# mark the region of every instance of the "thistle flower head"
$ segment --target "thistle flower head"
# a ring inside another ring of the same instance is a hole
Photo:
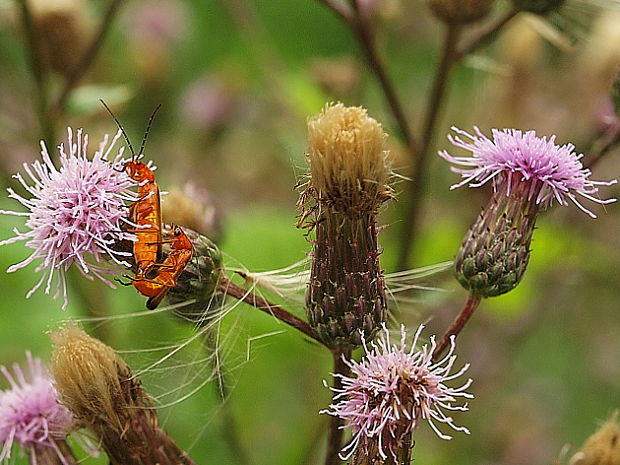
[[[309,322],[323,341],[332,347],[355,347],[361,343],[360,330],[369,338],[384,319],[386,302],[385,286],[379,260],[376,218],[380,206],[392,197],[392,190],[388,183],[391,173],[387,152],[383,150],[383,143],[386,136],[378,122],[368,116],[366,110],[360,107],[347,107],[339,103],[326,106],[323,112],[308,121],[308,149],[309,179],[298,203],[302,211],[298,226],[314,228],[316,236],[313,247],[311,276],[306,295],[306,303]]]
[[[308,120],[308,149],[307,158],[310,169],[310,182],[307,193],[324,206],[344,213],[369,213],[376,212],[381,204],[392,197],[392,191],[388,184],[391,173],[388,152],[382,149],[386,136],[380,124],[368,115],[363,107],[347,107],[340,103],[327,105],[321,113]]]
[[[401,326],[400,344],[392,344],[387,329],[383,325],[383,333],[378,342],[364,343],[365,355],[360,362],[345,360],[352,372],[351,376],[336,374],[342,381],[342,389],[331,388],[336,393],[331,406],[322,412],[342,418],[346,426],[352,429],[352,440],[342,449],[342,458],[346,461],[359,447],[364,455],[376,449],[382,461],[390,456],[396,461],[397,452],[409,435],[425,419],[441,439],[452,439],[449,435],[441,432],[435,422],[443,423],[455,430],[470,433],[465,427],[456,426],[451,418],[442,410],[467,411],[467,405],[452,405],[458,397],[470,398],[474,396],[464,391],[471,385],[471,378],[458,388],[448,387],[445,383],[459,377],[468,369],[469,365],[465,365],[459,370],[452,373],[456,357],[454,353],[455,344],[453,338],[449,352],[442,360],[435,362],[431,358],[435,347],[434,335],[430,340],[430,347],[426,344],[417,350],[416,346],[424,326],[420,325],[409,348],[407,348],[405,328]]]
[[[28,293],[28,297],[45,283],[45,293],[50,293],[55,276],[56,282],[55,298],[62,292],[64,298],[63,309],[67,303],[65,272],[71,265],[76,264],[84,276],[89,278],[93,275],[111,285],[103,275],[110,269],[100,261],[110,258],[117,263],[126,265],[122,258],[130,253],[114,251],[111,246],[119,240],[132,240],[134,235],[120,230],[129,212],[124,202],[137,200],[129,189],[134,183],[125,172],[114,167],[122,160],[123,148],[119,150],[110,163],[108,159],[120,135],[120,131],[109,141],[107,134],[92,158],[87,157],[88,137],[80,128],[74,136],[72,129],[68,127],[68,143],[59,145],[60,169],[53,163],[45,144],[41,142],[42,161],[24,165],[25,177],[20,174],[13,175],[29,194],[25,197],[8,188],[9,196],[23,205],[29,211],[25,212],[0,210],[0,213],[26,217],[26,231],[14,230],[15,236],[0,242],[1,245],[22,241],[33,251],[27,259],[10,267],[7,271],[12,272],[22,268],[37,260],[43,260],[34,271],[46,271],[38,282]]]
[[[616,199],[601,200],[595,196],[598,192],[597,185],[613,185],[617,180],[604,182],[590,180],[591,171],[583,166],[580,160],[584,154],[576,154],[573,144],[555,145],[555,136],[538,138],[533,130],[525,132],[516,129],[492,130],[493,140],[489,139],[475,126],[475,136],[453,126],[457,136],[448,135],[451,144],[472,152],[472,157],[456,157],[443,150],[439,152],[440,156],[450,162],[466,168],[452,167],[453,171],[460,174],[464,179],[450,188],[453,189],[468,184],[472,187],[478,187],[492,180],[495,190],[501,183],[507,183],[506,196],[512,195],[514,190],[525,191],[528,200],[543,206],[549,205],[555,200],[561,205],[567,205],[569,200],[593,218],[597,216],[581,204],[579,196],[600,204],[613,203]],[[460,136],[464,136],[471,141],[463,140]]]
[[[14,364],[12,374],[5,366],[0,366],[0,371],[10,384],[10,389],[0,392],[0,462],[10,458],[12,445],[16,443],[33,453],[33,447],[39,447],[51,448],[57,451],[62,462],[62,456],[56,445],[56,440],[64,439],[70,432],[73,419],[71,414],[67,408],[58,403],[56,390],[52,379],[45,369],[41,361],[27,352],[27,370],[23,370],[19,365]]]
[[[143,388],[140,379],[134,375],[123,359],[115,353],[113,349],[88,335],[76,326],[69,326],[51,334],[55,346],[52,358],[51,370],[57,385],[60,399],[71,410],[77,421],[88,427],[94,434],[107,454],[112,464],[135,465],[196,465],[158,425],[157,414],[152,407],[153,401]]]

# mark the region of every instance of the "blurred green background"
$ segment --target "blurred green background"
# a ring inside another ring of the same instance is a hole
[[[369,71],[348,28],[316,0],[131,0],[123,3],[101,50],[62,113],[53,119],[54,144],[64,139],[64,126],[83,127],[91,136],[91,148],[103,134],[116,132],[116,125],[98,102],[101,97],[113,108],[135,145],[139,144],[149,115],[158,103],[164,104],[149,135],[146,154],[156,165],[160,189],[178,193],[192,183],[191,200],[205,210],[202,227],[218,241],[229,265],[260,271],[282,268],[306,257],[311,245],[295,225],[296,182],[304,171],[305,120],[332,100],[366,107],[391,135],[388,142],[397,172],[407,176],[409,161],[374,76]],[[473,401],[470,412],[455,414],[455,423],[467,426],[473,433],[442,442],[425,424],[415,433],[414,455],[417,464],[551,464],[566,443],[577,448],[620,403],[620,216],[614,204],[605,209],[595,205],[596,221],[574,208],[556,207],[539,218],[530,266],[522,284],[509,295],[486,301],[459,339],[459,361],[471,363]],[[200,464],[322,464],[327,418],[317,414],[331,399],[321,380],[328,379],[332,360],[327,352],[251,306],[238,305],[220,322],[218,349],[231,398],[222,407],[212,361],[196,341],[142,376],[147,389],[161,404],[160,419],[170,433]],[[558,135],[558,143],[572,142],[585,152],[607,122],[608,86],[620,56],[620,9],[616,1],[601,9],[593,2],[569,1],[564,12],[544,19],[523,14],[513,20],[494,41],[455,69],[435,140],[436,149],[446,149],[449,126],[514,127]],[[199,332],[167,311],[146,313],[143,299],[130,287],[111,290],[78,278],[70,280],[68,309],[40,292],[25,300],[25,294],[37,280],[32,267],[1,276],[0,364],[23,362],[25,349],[48,361],[51,348],[47,332],[64,320],[96,314],[105,322],[83,326],[124,354],[135,371],[141,371]],[[418,131],[439,49],[442,29],[421,0],[365,0],[381,50],[413,128]],[[0,166],[2,187],[18,185],[10,175],[39,157],[38,141],[43,135],[36,113],[36,90],[15,2],[0,1]],[[433,157],[428,171],[423,216],[411,266],[423,266],[453,259],[462,237],[489,195],[487,189],[448,191],[457,178],[442,159]],[[43,21],[50,10],[62,12],[60,23],[42,23],[49,45],[43,53],[51,96],[63,87],[63,74],[81,54],[102,17],[106,1],[31,1],[34,19]],[[447,273],[423,282],[449,291],[418,293],[414,304],[402,304],[398,318],[412,328],[427,321],[431,333],[442,333],[467,295]],[[382,262],[387,272],[395,270],[405,199],[389,204],[381,215]],[[617,178],[620,164],[617,149],[595,165],[593,179]],[[4,269],[29,255],[22,243],[0,247],[0,268]],[[0,216],[0,240],[24,224],[17,217]],[[2,196],[0,209],[17,209],[16,203]],[[492,15],[504,12],[508,3],[498,1]],[[399,194],[408,189],[406,179],[394,186]],[[618,196],[618,188],[609,188],[601,197]],[[290,301],[283,303],[302,315],[304,311]],[[103,456],[84,463],[107,463]]]

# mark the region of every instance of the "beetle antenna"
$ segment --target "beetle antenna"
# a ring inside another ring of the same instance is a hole
[[[123,127],[111,110],[103,100],[104,99],[100,99],[100,101],[105,108],[112,117],[121,131],[130,150],[133,158],[135,158],[136,157],[135,152],[131,143]]]
[[[142,155],[152,123],[156,114],[159,110],[161,108],[162,104],[160,103],[154,110],[149,119],[145,133],[142,142],[138,156]]]

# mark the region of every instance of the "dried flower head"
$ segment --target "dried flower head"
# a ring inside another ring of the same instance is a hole
[[[620,461],[620,427],[618,423],[618,411],[616,411],[599,429],[588,438],[582,447],[570,460],[570,465],[617,465]]]
[[[106,135],[91,160],[87,156],[89,136],[78,129],[75,139],[72,129],[68,127],[68,143],[59,145],[60,169],[54,165],[45,145],[41,142],[42,161],[36,161],[30,165],[24,164],[25,178],[20,174],[14,175],[30,196],[24,197],[8,187],[9,196],[22,204],[29,211],[21,212],[0,210],[0,213],[26,217],[26,232],[14,230],[16,236],[0,242],[0,246],[26,240],[26,246],[34,250],[27,259],[8,268],[7,272],[13,272],[26,266],[36,260],[43,260],[34,271],[46,271],[38,282],[28,293],[28,298],[45,282],[45,293],[50,293],[55,276],[56,282],[55,298],[62,292],[64,299],[63,309],[67,304],[65,273],[69,267],[75,263],[86,278],[94,276],[111,285],[103,275],[110,270],[109,257],[118,264],[128,265],[122,259],[131,253],[114,251],[112,247],[117,241],[134,239],[134,235],[121,230],[129,211],[124,202],[137,200],[129,189],[134,183],[125,172],[114,167],[122,160],[123,148],[118,151],[110,163],[108,159],[120,134],[120,130],[108,145],[109,139]]]
[[[388,152],[383,149],[384,142],[387,137],[379,123],[368,115],[363,107],[347,107],[340,103],[325,106],[323,112],[308,121],[308,147],[307,158],[310,170],[310,183],[307,194],[312,196],[325,207],[351,214],[376,213],[381,204],[392,198],[393,194],[388,182],[392,174]]]
[[[477,127],[475,136],[454,127],[455,132],[469,138],[472,142],[466,142],[457,136],[448,138],[454,145],[472,152],[472,157],[455,157],[444,151],[439,152],[440,156],[453,163],[467,168],[451,168],[465,179],[451,188],[453,189],[468,184],[472,187],[478,187],[488,182],[493,181],[494,193],[463,240],[455,261],[456,276],[461,285],[473,295],[480,297],[491,297],[501,295],[515,288],[523,277],[529,261],[531,240],[538,212],[555,201],[562,205],[567,205],[569,200],[592,217],[597,216],[581,204],[579,196],[601,204],[612,203],[615,199],[602,200],[594,196],[598,193],[597,185],[610,185],[617,181],[602,182],[589,180],[590,170],[583,167],[580,159],[583,155],[574,153],[574,146],[570,144],[559,146],[555,144],[555,136],[538,138],[534,131],[524,132],[512,129],[493,130],[493,140],[488,139]]]
[[[384,319],[386,305],[385,286],[379,262],[376,216],[381,205],[394,196],[388,182],[391,174],[388,152],[382,148],[386,136],[380,124],[361,107],[347,107],[340,103],[326,106],[323,112],[308,121],[308,149],[309,179],[298,201],[301,211],[298,226],[314,228],[316,239],[313,246],[311,275],[306,295],[307,311],[310,324],[325,343],[333,347],[355,347],[361,343],[360,330],[369,338]]]
[[[467,428],[455,425],[452,418],[442,410],[467,411],[467,405],[452,405],[458,397],[473,398],[472,394],[465,392],[472,382],[470,378],[461,386],[454,389],[444,384],[457,378],[469,368],[468,363],[455,373],[451,373],[456,359],[454,337],[449,352],[443,359],[433,363],[432,354],[435,348],[435,338],[431,336],[430,347],[425,344],[419,349],[415,349],[424,326],[420,325],[408,350],[405,329],[401,326],[400,344],[391,344],[388,330],[383,325],[383,333],[378,342],[364,343],[365,355],[360,362],[345,360],[353,376],[335,374],[342,379],[342,389],[335,389],[334,403],[327,409],[321,412],[342,418],[346,426],[352,429],[352,440],[342,449],[342,458],[346,461],[357,449],[360,454],[377,454],[382,461],[391,456],[395,461],[398,452],[412,432],[425,419],[441,439],[452,439],[449,435],[441,432],[435,422],[446,424],[454,430],[469,433]]]
[[[534,131],[524,132],[516,129],[492,130],[493,141],[485,135],[475,126],[475,136],[455,127],[451,127],[457,134],[469,138],[472,142],[466,142],[458,136],[448,136],[451,143],[456,146],[472,152],[472,157],[456,157],[443,150],[439,152],[440,156],[454,164],[471,168],[451,168],[455,172],[461,174],[464,180],[450,187],[453,189],[468,184],[472,187],[479,187],[492,179],[496,190],[501,182],[510,184],[505,195],[510,196],[520,183],[525,185],[528,200],[544,206],[552,203],[554,199],[561,205],[568,205],[568,199],[593,218],[597,216],[579,203],[577,195],[601,204],[610,204],[617,199],[602,200],[594,196],[598,191],[597,185],[614,185],[616,180],[604,182],[590,180],[591,171],[583,166],[580,160],[584,155],[575,153],[573,144],[567,144],[560,146],[555,144],[555,136],[538,138]]]
[[[0,366],[0,371],[10,384],[10,389],[0,392],[0,463],[10,458],[13,444],[17,443],[33,457],[37,456],[40,449],[52,450],[64,464],[63,453],[60,449],[59,442],[64,440],[71,430],[73,418],[69,410],[58,402],[57,393],[52,380],[44,367],[42,362],[27,352],[27,370],[23,370],[17,363],[13,367],[13,375],[5,366]]]
[[[91,430],[99,440],[112,465],[195,465],[192,461],[159,426],[156,412],[152,407],[153,401],[143,388],[139,378],[135,376],[123,359],[116,354],[112,348],[89,336],[76,326],[69,326],[51,334],[55,346],[51,367],[61,400],[71,411],[77,420]]]

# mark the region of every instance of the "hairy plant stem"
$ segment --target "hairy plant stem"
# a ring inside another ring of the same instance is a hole
[[[255,307],[260,310],[299,330],[307,336],[323,345],[332,351],[315,333],[311,326],[303,320],[278,306],[255,294],[235,284],[226,277],[222,276],[218,282],[218,290],[226,295],[233,297]]]
[[[433,353],[433,359],[435,360],[439,359],[443,352],[446,350],[450,343],[450,338],[453,334],[456,337],[461,331],[472,315],[475,310],[479,305],[481,301],[481,297],[469,295],[467,300],[457,316],[441,338]]]
[[[42,137],[48,147],[55,147],[55,130],[53,122],[48,111],[48,89],[46,75],[43,69],[40,53],[40,48],[39,35],[34,23],[31,10],[27,0],[19,0],[21,11],[21,19],[24,32],[26,36],[27,46],[29,50],[29,65],[36,87],[35,104]]]
[[[63,111],[72,92],[86,72],[90,67],[97,55],[112,24],[118,10],[124,0],[111,0],[100,24],[91,42],[80,59],[76,64],[69,74],[59,95],[53,107],[53,113],[57,115]]]
[[[445,95],[449,76],[451,68],[456,64],[455,56],[457,43],[461,32],[461,27],[457,25],[447,25],[443,45],[442,55],[435,74],[430,95],[426,107],[426,112],[424,120],[421,141],[416,163],[413,171],[407,212],[405,216],[401,247],[398,263],[398,270],[404,270],[408,268],[408,261],[414,246],[424,194],[426,184],[425,182],[428,160],[438,119]]]
[[[329,424],[327,450],[326,451],[325,465],[337,465],[341,463],[339,456],[342,446],[344,430],[343,429],[344,422],[339,416],[330,416]],[[336,375],[348,376],[350,373],[350,368],[345,362],[343,358],[349,359],[351,354],[349,350],[345,350],[333,349],[332,352],[334,368],[332,382],[332,390],[338,390],[342,388],[342,381],[341,377]]]

